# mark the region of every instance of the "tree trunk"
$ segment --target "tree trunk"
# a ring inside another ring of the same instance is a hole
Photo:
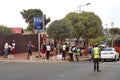
[[[86,41],[86,48],[88,48],[88,45],[90,40],[87,38]]]

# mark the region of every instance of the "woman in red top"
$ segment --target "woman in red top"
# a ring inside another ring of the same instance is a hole
[[[46,44],[43,44],[42,47],[42,59],[45,59],[46,53]]]

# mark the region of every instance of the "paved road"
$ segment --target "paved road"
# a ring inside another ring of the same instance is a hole
[[[100,67],[102,71],[100,72],[94,72],[93,69],[93,63],[89,63],[88,61],[83,61],[81,62],[50,62],[33,63],[17,62],[0,62],[0,80],[120,80],[120,61],[118,62],[102,62],[100,63]]]

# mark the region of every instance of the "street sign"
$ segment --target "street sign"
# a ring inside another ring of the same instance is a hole
[[[42,17],[34,17],[34,23],[33,27],[34,25],[34,30],[37,30],[39,32],[40,30],[40,32],[43,31],[44,31],[44,18]]]

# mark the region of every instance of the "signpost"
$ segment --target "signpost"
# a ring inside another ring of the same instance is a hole
[[[40,32],[44,31],[44,18],[42,17],[34,17],[34,23],[33,27],[34,25],[34,30],[38,32],[38,48],[39,58],[40,56],[40,41],[41,43],[40,38]]]
[[[44,31],[44,18],[42,17],[34,17],[34,30],[39,32]]]

